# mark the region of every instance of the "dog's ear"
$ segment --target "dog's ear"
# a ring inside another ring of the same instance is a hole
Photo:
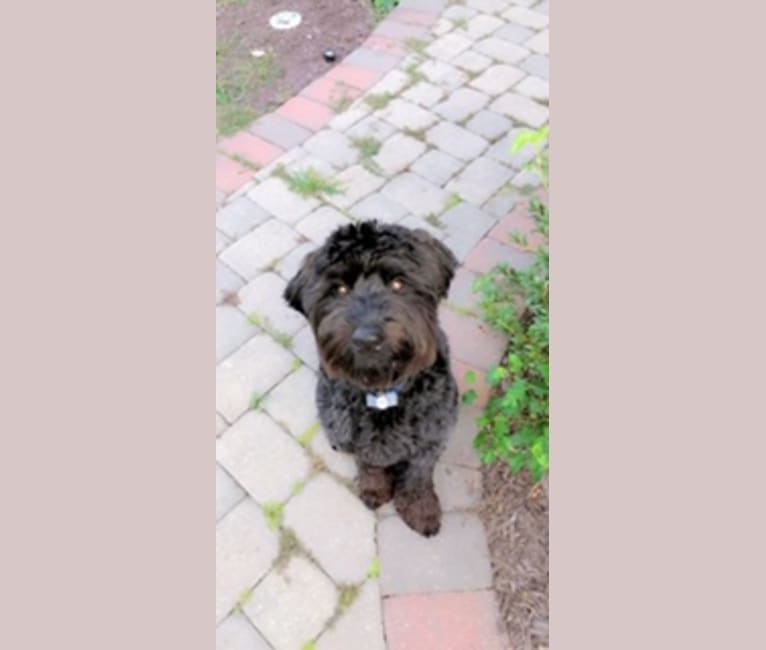
[[[439,286],[438,295],[439,299],[445,298],[448,293],[450,285],[458,265],[458,261],[452,251],[440,241],[426,231],[418,228],[414,233],[416,237],[424,247],[428,258],[432,262],[435,269],[435,274],[436,286]]]
[[[283,293],[283,297],[289,306],[306,316],[308,315],[309,306],[306,303],[306,298],[307,290],[315,274],[315,264],[318,256],[318,252],[314,251],[305,256],[297,273],[288,283]]]

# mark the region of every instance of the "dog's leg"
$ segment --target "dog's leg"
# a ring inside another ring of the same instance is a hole
[[[429,453],[410,461],[406,468],[396,479],[394,490],[394,504],[403,521],[411,528],[422,535],[429,537],[438,533],[441,523],[441,506],[433,484],[433,473],[438,455]]]
[[[371,509],[375,509],[390,501],[393,495],[393,478],[386,472],[385,468],[376,467],[357,461],[359,473],[359,480],[360,497],[365,504]]]

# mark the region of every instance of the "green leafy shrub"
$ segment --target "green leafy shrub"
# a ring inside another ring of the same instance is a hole
[[[385,15],[395,8],[398,4],[400,0],[372,0],[373,6],[377,17],[381,17]]]
[[[493,388],[492,396],[478,421],[479,431],[474,443],[482,461],[487,464],[498,460],[507,461],[514,473],[527,467],[536,481],[540,480],[549,469],[549,252],[548,246],[549,208],[540,198],[531,198],[530,210],[540,241],[534,250],[534,262],[525,270],[512,269],[506,264],[499,265],[477,279],[474,288],[480,295],[480,305],[485,320],[509,338],[508,352],[500,364],[490,369],[486,376],[487,383]],[[529,145],[536,148],[535,158],[528,167],[540,177],[546,191],[548,186],[548,154],[544,146],[549,131],[545,129],[522,133],[514,142],[512,149],[514,153]],[[517,246],[528,249],[527,238],[517,232],[513,238]],[[471,403],[477,396],[472,388],[463,395],[464,402]],[[475,381],[475,376],[467,376],[468,381]]]

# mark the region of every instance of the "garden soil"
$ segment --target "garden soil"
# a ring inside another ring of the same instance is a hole
[[[334,49],[338,61],[358,47],[367,38],[375,22],[370,0],[218,0],[216,24],[217,49],[229,46],[229,53],[223,61],[218,62],[218,76],[222,75],[221,65],[230,68],[252,64],[252,50],[260,50],[269,53],[269,61],[273,61],[272,69],[264,72],[268,78],[250,88],[242,100],[257,115],[272,111],[331,67],[322,57],[325,50]],[[269,23],[271,16],[282,11],[298,11],[302,16],[302,23],[297,27],[286,30],[274,30]]]
[[[480,512],[487,534],[493,568],[494,582],[502,621],[506,625],[512,650],[537,650],[548,646],[548,584],[549,538],[547,482],[536,484],[526,470],[513,476],[506,463],[498,462],[483,468],[483,495]]]

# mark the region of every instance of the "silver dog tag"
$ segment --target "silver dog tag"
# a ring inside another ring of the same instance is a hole
[[[375,393],[366,393],[366,403],[368,407],[377,409],[378,410],[384,410],[398,405],[398,393],[392,390],[390,391]]]

